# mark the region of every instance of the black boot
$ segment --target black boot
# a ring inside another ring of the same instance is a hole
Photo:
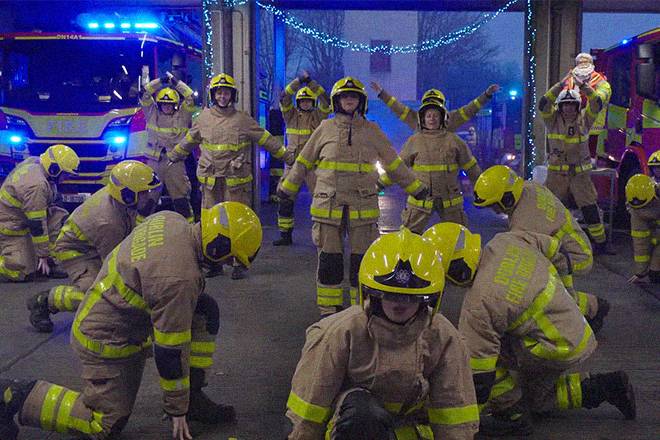
[[[276,246],[291,246],[292,244],[292,230],[287,230],[289,231],[280,231],[280,238],[277,240],[273,241],[273,245]]]
[[[233,267],[231,275],[231,279],[234,280],[238,280],[246,278],[246,273],[247,271],[244,266],[243,266],[239,264],[234,266]]]
[[[188,419],[208,424],[215,424],[226,423],[235,421],[236,416],[234,407],[230,405],[225,405],[213,402],[201,389],[206,385],[205,378],[205,370],[197,368],[190,368],[190,397],[188,415]]]
[[[610,308],[610,303],[606,300],[600,297],[597,297],[597,303],[598,307],[596,315],[592,318],[586,318],[587,321],[592,329],[594,333],[598,333],[602,329],[603,325],[604,318],[608,315]]]
[[[4,379],[0,379],[0,440],[17,440],[19,429],[14,420],[14,416],[20,411],[28,395],[36,383],[35,381],[15,381]]]
[[[491,437],[507,436],[511,435],[522,436],[532,435],[533,427],[531,423],[529,414],[518,404],[501,411],[495,411],[489,414],[480,416],[480,421],[479,434]]]
[[[585,408],[595,408],[605,401],[613,405],[624,415],[625,419],[632,420],[636,418],[636,407],[634,391],[627,374],[623,371],[618,371],[614,372],[601,374],[593,374],[587,379],[583,380],[581,384],[582,390],[582,403]]]
[[[30,316],[29,319],[32,326],[40,332],[49,333],[53,331],[53,323],[50,318],[50,311],[48,305],[48,301],[49,291],[43,291],[27,299],[27,307],[30,312]],[[1,436],[0,440],[3,440]]]
[[[50,274],[49,272],[48,278],[55,279],[63,279],[68,278],[68,274],[57,265],[51,260],[49,260],[50,270]]]
[[[593,251],[594,255],[615,255],[616,253],[615,251],[606,240],[605,242],[599,243],[594,243],[593,247]]]

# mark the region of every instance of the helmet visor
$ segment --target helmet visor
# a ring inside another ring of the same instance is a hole
[[[372,296],[376,298],[383,299],[394,302],[405,303],[427,303],[434,297],[439,295],[419,295],[402,293],[386,292],[379,290],[363,285],[362,288],[362,292],[367,295]]]

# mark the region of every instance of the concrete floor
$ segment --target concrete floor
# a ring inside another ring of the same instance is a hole
[[[217,439],[264,440],[285,438],[290,427],[284,413],[292,375],[304,340],[304,329],[318,318],[315,302],[316,248],[311,244],[307,205],[309,197],[304,194],[297,210],[298,225],[294,234],[295,246],[275,249],[270,243],[277,235],[274,205],[263,205],[261,215],[265,231],[263,247],[247,279],[235,282],[224,276],[208,280],[207,291],[219,301],[221,313],[221,327],[215,361],[207,391],[214,399],[235,405],[238,415],[237,424],[222,427],[192,426],[195,440]],[[623,232],[615,235],[616,256],[597,258],[595,266],[589,277],[575,281],[579,288],[606,297],[613,306],[604,328],[598,336],[599,348],[583,369],[597,372],[621,369],[628,371],[636,387],[638,412],[637,421],[625,421],[615,408],[606,404],[595,410],[579,410],[557,414],[535,421],[535,434],[530,439],[556,439],[647,440],[660,438],[660,349],[656,338],[660,335],[660,295],[657,287],[626,285],[632,254],[630,240]],[[79,362],[68,345],[72,316],[67,314],[56,315],[56,332],[51,335],[37,334],[28,324],[24,301],[31,293],[49,288],[54,282],[31,284],[0,284],[0,376],[30,379],[40,378],[76,389],[81,387]],[[134,413],[121,438],[128,440],[170,439],[169,423],[161,421],[161,397],[154,363],[149,360]],[[471,226],[482,234],[484,242],[504,228],[504,220],[487,211],[478,211],[468,207]],[[388,190],[387,196],[380,198],[383,217],[381,228],[388,231],[399,226],[399,213],[405,200],[401,193]],[[461,290],[449,286],[443,298],[443,313],[456,323],[462,297]],[[59,434],[46,434],[34,428],[22,428],[19,439],[35,440],[68,438]]]

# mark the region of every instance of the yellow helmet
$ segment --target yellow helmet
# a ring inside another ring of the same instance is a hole
[[[109,194],[120,203],[129,206],[135,206],[138,201],[138,195],[140,192],[149,191],[159,187],[161,183],[153,169],[147,165],[135,160],[125,160],[114,166],[110,174],[109,181],[107,185]]]
[[[625,189],[626,201],[632,208],[642,208],[652,201],[656,194],[656,185],[651,177],[643,174],[636,174],[628,180]]]
[[[444,105],[446,100],[444,95],[440,90],[433,88],[428,90],[423,94],[422,98],[422,102],[424,103],[430,100],[436,100],[440,102],[440,103]]]
[[[167,87],[160,90],[157,94],[155,100],[157,104],[173,104],[176,110],[178,108],[180,101],[180,97],[177,91],[171,88]]]
[[[424,232],[423,237],[429,239],[440,254],[446,275],[454,284],[461,286],[467,285],[473,280],[476,273],[480,258],[481,250],[481,238],[479,234],[472,233],[464,226],[456,223],[448,222],[443,222],[435,225]]]
[[[296,104],[299,108],[300,104],[300,100],[306,99],[311,100],[315,105],[316,101],[316,97],[317,98],[314,92],[308,87],[302,87],[302,88],[298,90],[295,97],[296,103]]]
[[[647,163],[649,167],[655,167],[660,166],[660,150],[657,150],[654,152],[649,156],[648,163]]]
[[[512,208],[517,204],[522,192],[523,186],[523,181],[513,170],[506,166],[502,165],[496,165],[489,168],[480,175],[474,186],[474,205],[478,207],[486,207],[497,204],[505,210]]]
[[[51,177],[58,177],[63,171],[70,174],[76,174],[79,166],[80,160],[77,154],[73,149],[66,145],[61,144],[57,144],[49,147],[45,152],[40,155],[40,162],[47,173]]]
[[[249,267],[259,251],[262,240],[262,227],[258,217],[251,208],[241,203],[229,201],[220,203],[207,210],[202,210],[201,229],[203,255],[210,261],[214,263],[220,263],[231,257],[237,258],[245,267]]]
[[[357,92],[360,96],[360,105],[358,109],[358,112],[363,115],[367,113],[368,105],[368,100],[367,93],[363,84],[356,78],[348,76],[337,81],[333,86],[331,93],[331,108],[333,112],[337,112],[341,108],[338,101],[340,93],[351,92]]]
[[[360,298],[364,294],[372,295],[378,298],[386,297],[395,301],[406,302],[428,302],[432,297],[437,296],[436,312],[440,302],[440,297],[444,288],[444,272],[439,254],[431,242],[403,227],[399,232],[385,234],[372,243],[364,255],[359,270],[359,280]]]
[[[233,77],[224,73],[222,73],[217,75],[212,78],[209,84],[209,102],[215,103],[215,90],[222,87],[230,89],[232,96],[231,100],[234,102],[238,102],[238,90],[236,86],[236,83]]]
[[[446,127],[448,120],[448,113],[446,108],[443,103],[437,100],[430,100],[424,101],[418,110],[418,121],[420,127],[424,127],[424,116],[427,110],[434,108],[440,111],[441,115],[441,127]]]

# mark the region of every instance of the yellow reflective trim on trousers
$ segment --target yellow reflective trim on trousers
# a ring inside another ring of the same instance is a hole
[[[212,357],[204,356],[199,356],[191,355],[190,358],[190,367],[193,368],[210,368],[213,364],[213,359]]]
[[[161,388],[165,391],[178,391],[188,389],[190,388],[190,379],[188,375],[186,377],[178,379],[173,379],[171,380],[160,377],[159,381]]]
[[[442,202],[443,208],[448,208],[452,206],[462,205],[464,201],[464,200],[463,196],[459,196],[448,200],[443,200]]]
[[[250,146],[250,142],[242,142],[238,144],[213,144],[205,142],[202,142],[201,145],[202,148],[208,151],[218,152],[219,151],[239,151],[242,149]]]
[[[17,208],[22,208],[24,204],[10,194],[3,188],[4,189],[0,189],[0,199],[4,200],[10,204],[11,205]]]
[[[422,186],[422,182],[420,180],[416,179],[416,180],[404,188],[404,189],[407,193],[412,194],[418,189]]]
[[[30,232],[28,228],[19,230],[13,230],[5,228],[0,228],[0,235],[11,236],[24,236],[28,234]]]
[[[45,243],[49,241],[49,239],[48,235],[42,235],[40,236],[32,236],[31,239],[32,243],[37,244]]]
[[[337,171],[348,172],[369,173],[375,171],[375,167],[373,164],[363,163],[357,163],[341,162],[321,160],[317,165],[317,169],[324,170],[332,170]]]
[[[161,133],[176,134],[181,134],[186,133],[188,132],[188,128],[184,127],[161,127],[151,124],[147,124],[147,129],[150,130]]]
[[[479,411],[476,403],[462,407],[440,408],[428,408],[429,421],[433,424],[450,425],[456,425],[480,420],[479,419]]]
[[[649,262],[650,260],[650,255],[635,255],[634,257],[634,261],[638,263],[642,263]]]
[[[44,210],[24,211],[27,218],[32,220],[45,218],[47,216],[47,212],[44,208]]]
[[[154,334],[154,342],[162,346],[176,346],[184,344],[189,342],[192,340],[191,331],[190,329],[180,332],[162,332],[155,328],[153,328]]]
[[[405,107],[402,113],[399,118],[402,121],[404,121],[406,118],[410,110],[410,108],[409,107]]]
[[[293,229],[294,225],[294,219],[292,218],[278,217],[278,227],[281,229],[286,230]]]
[[[21,275],[20,271],[8,269],[5,265],[5,258],[1,256],[0,257],[0,275],[4,276],[12,280],[18,280],[21,276]]]
[[[557,407],[562,410],[566,410],[569,409],[568,393],[568,389],[567,385],[565,381],[565,376],[560,376],[556,382],[556,387]]]
[[[281,184],[283,188],[293,193],[297,193],[298,192],[300,188],[300,184],[295,184],[285,178],[282,182]]]
[[[589,232],[593,235],[599,235],[603,233],[604,233],[604,224],[600,223],[596,225],[588,225],[587,228]]]
[[[447,172],[455,171],[459,168],[457,164],[414,164],[412,168],[414,171],[425,172],[442,172],[440,171]]]
[[[494,399],[498,397],[514,390],[516,386],[514,379],[508,371],[504,369],[498,368],[496,375],[496,381],[491,389],[488,400]]]
[[[404,426],[402,427],[398,427],[394,429],[395,436],[396,440],[418,440],[417,431],[415,427],[409,426]]]
[[[562,134],[550,133],[548,135],[548,139],[556,140],[560,140],[568,144],[578,144],[584,142],[588,140],[588,136],[584,136],[580,135],[576,136],[570,136]]]
[[[70,429],[86,434],[91,435],[98,434],[103,432],[102,421],[103,414],[99,412],[93,411],[91,420],[85,420],[70,416],[69,417],[69,425]]]
[[[284,170],[283,168],[270,168],[269,172],[270,176],[280,177],[283,176]]]
[[[70,416],[73,406],[79,395],[79,393],[70,390],[66,390],[61,402],[57,415],[56,422],[55,430],[60,433],[66,433],[70,426]]]
[[[466,164],[462,165],[462,169],[466,171],[467,171],[477,164],[477,162],[476,158],[472,157]]]
[[[343,304],[343,291],[341,287],[337,288],[323,287],[317,286],[317,305],[322,306],[335,306]]]
[[[265,144],[265,143],[271,136],[271,134],[266,130],[264,130],[264,132],[260,138],[257,142],[257,144],[261,146]]]
[[[286,134],[297,135],[301,136],[306,135],[311,135],[311,134],[313,130],[308,128],[300,129],[290,128],[286,128]]]
[[[287,407],[295,414],[304,420],[318,424],[322,424],[326,422],[330,416],[331,412],[331,408],[317,405],[305,401],[292,391],[291,390],[287,403]]]
[[[216,181],[216,177],[212,176],[207,177],[200,176],[198,179],[200,183],[210,186],[214,186]]]
[[[655,246],[658,244],[658,239],[656,238],[652,238],[651,240],[651,244]]]
[[[343,208],[335,209],[331,210],[322,208],[317,208],[312,206],[310,209],[310,213],[313,217],[326,218],[341,219],[343,216]]]
[[[401,410],[403,406],[403,404],[399,402],[384,402],[383,405],[385,409],[389,412],[394,414],[398,414]]]
[[[582,398],[581,379],[579,373],[573,373],[568,375],[567,380],[571,398],[571,403],[573,408],[582,408]]]
[[[350,210],[349,215],[350,220],[362,219],[369,219],[378,218],[380,213],[379,208],[374,209],[366,210]]]
[[[594,168],[591,164],[577,165],[571,165],[565,164],[563,165],[549,165],[547,170],[554,171],[569,171],[572,167],[576,173],[579,173],[591,170]]]
[[[394,172],[402,163],[403,162],[401,158],[397,156],[397,158],[390,163],[385,166],[385,170],[389,172]]]
[[[408,196],[407,201],[407,203],[411,204],[411,205],[426,209],[432,209],[433,207],[433,200],[431,199],[418,200],[416,199],[412,196]]]
[[[393,96],[391,96],[387,102],[386,104],[389,108],[390,107],[398,100]]]
[[[300,155],[296,158],[296,162],[298,162],[302,164],[307,170],[311,170],[313,168],[313,164],[309,161]]]
[[[473,371],[490,371],[495,370],[498,357],[496,355],[495,357],[481,358],[470,358],[470,366]]]
[[[209,342],[191,341],[191,352],[198,353],[214,353],[216,348],[216,342]]]
[[[349,292],[350,300],[350,304],[353,305],[357,305],[359,304],[358,297],[358,289],[354,287],[350,287]]]
[[[576,293],[577,299],[577,304],[579,309],[582,314],[582,315],[586,315],[587,311],[588,301],[587,293],[579,291]]]
[[[286,154],[286,148],[283,146],[282,146],[275,152],[271,154],[275,157],[275,158],[280,159]]]
[[[57,252],[52,252],[52,256],[58,260],[61,261],[67,261],[84,255],[83,253],[75,250],[71,250],[67,251]]]
[[[228,187],[236,186],[248,183],[253,181],[253,176],[251,175],[246,177],[240,178],[226,178],[226,183]]]
[[[55,428],[54,424],[55,420],[57,405],[60,399],[60,396],[64,390],[64,388],[58,385],[50,385],[42,404],[40,415],[40,423],[42,430],[51,431]]]

